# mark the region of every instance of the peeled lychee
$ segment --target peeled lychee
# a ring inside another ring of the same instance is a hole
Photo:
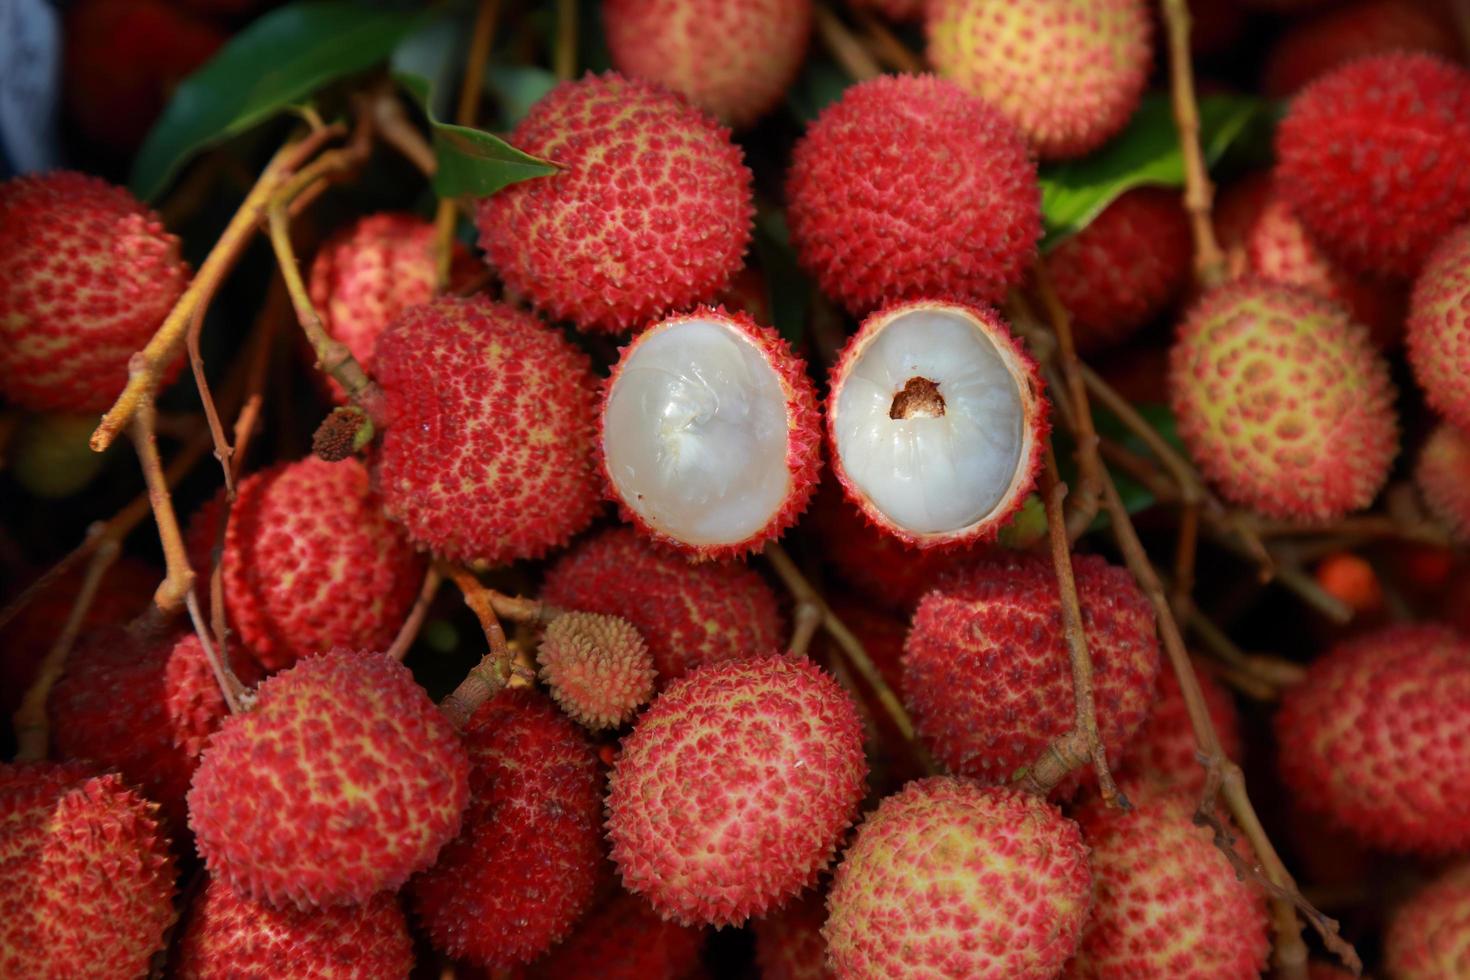
[[[1281,776],[1304,809],[1330,821],[1372,847],[1394,852],[1433,855],[1458,853],[1470,846],[1470,812],[1464,805],[1464,787],[1470,779],[1470,675],[1470,642],[1442,625],[1393,626],[1344,642],[1312,663],[1304,681],[1286,691],[1276,721]]]
[[[698,558],[732,557],[759,549],[795,523],[814,491],[820,467],[820,418],[813,388],[802,362],[774,330],[760,326],[742,314],[704,308],[663,320],[642,332],[623,350],[606,386],[602,411],[601,446],[604,476],[625,517],[658,541]]]
[[[1126,812],[1094,800],[1076,814],[1089,847],[1093,881],[1093,908],[1076,954],[1064,976],[1078,980],[1256,980],[1264,970],[1270,945],[1263,893],[1250,881],[1240,879],[1230,861],[1212,841],[1212,830],[1194,824],[1195,796],[1184,792],[1130,791],[1132,809]]]
[[[1384,961],[1388,975],[1395,980],[1443,980],[1470,975],[1470,864],[1462,862],[1449,868],[1398,907],[1389,922],[1385,937]]]
[[[645,641],[653,658],[659,688],[700,666],[768,654],[784,644],[784,627],[773,590],[757,573],[737,561],[690,563],[680,555],[659,549],[631,527],[614,527],[599,532],[580,542],[549,567],[541,594],[542,600],[558,608],[621,617],[633,625]]]
[[[509,138],[518,149],[558,164],[559,173],[511,185],[479,203],[475,219],[488,260],[509,288],[526,297],[553,320],[571,320],[583,329],[609,331],[637,329],[667,313],[711,300],[739,269],[751,235],[752,203],[751,175],[725,127],[661,86],[611,73],[561,84],[538,102]]]
[[[1119,770],[1144,781],[1180,787],[1197,796],[1204,783],[1206,771],[1197,758],[1198,747],[1179,681],[1175,672],[1166,665],[1160,672],[1156,700],[1145,722],[1126,748]],[[1200,686],[1205,706],[1227,759],[1241,761],[1244,749],[1240,729],[1239,714],[1229,691],[1220,686],[1202,666],[1196,664],[1194,672]]]
[[[1040,194],[1035,165],[1018,130],[997,111],[948,81],[929,76],[883,76],[849,87],[838,101],[825,109],[794,149],[786,188],[791,239],[799,259],[825,293],[858,316],[892,300],[938,295],[994,304],[1023,279],[1040,237]]]
[[[61,171],[15,178],[0,184],[0,396],[31,410],[100,413],[111,405],[127,382],[129,357],[145,346],[185,288],[190,273],[180,258],[178,239],[164,230],[160,218],[124,189],[79,173]],[[182,361],[176,362],[164,380],[171,381]]]
[[[822,932],[837,977],[879,977],[908,980],[941,976],[1033,980],[1055,977],[1074,951],[1089,909],[1091,880],[1086,849],[1079,828],[1052,805],[1032,795],[952,777],[934,777],[911,782],[866,817],[839,864],[828,899],[828,917]]]
[[[1267,56],[1262,81],[1263,94],[1277,98],[1287,98],[1326,73],[1359,58],[1397,50],[1426,52],[1457,61],[1461,48],[1452,23],[1430,3],[1419,0],[1357,0],[1292,26],[1273,44]]]
[[[824,897],[818,892],[811,892],[781,909],[754,921],[751,926],[755,936],[755,957],[763,980],[826,980],[832,976],[826,965],[826,944],[821,935],[821,928],[826,919],[827,913]]]
[[[613,65],[621,73],[661,84],[738,128],[749,125],[779,102],[801,67],[812,25],[812,0],[603,0],[602,20]]]
[[[1186,316],[1170,354],[1169,391],[1181,438],[1204,475],[1230,500],[1265,516],[1305,520],[1328,520],[1368,506],[1382,487],[1399,445],[1388,367],[1374,350],[1363,327],[1352,322],[1339,307],[1305,290],[1246,278],[1209,291]]]
[[[616,727],[629,719],[654,693],[654,670],[652,657],[636,628],[620,617],[573,611],[557,617],[545,630],[537,654],[541,676],[559,705],[570,717],[591,729]]]
[[[829,862],[864,793],[863,735],[857,709],[847,691],[810,661],[774,656],[703,667],[673,684],[647,709],[624,741],[610,778],[607,825],[612,855],[626,888],[645,897],[662,916],[687,924],[733,925],[770,910],[812,883]]]
[[[466,959],[492,970],[530,961],[564,937],[592,903],[603,847],[599,823],[602,782],[597,759],[584,735],[538,691],[521,688],[504,690],[479,708],[469,721],[463,738],[471,760],[471,795],[461,834],[446,846],[432,869],[416,878],[410,887],[415,909],[435,947],[457,959]]]
[[[1461,429],[1470,429],[1470,382],[1463,368],[1470,360],[1470,223],[1446,237],[1436,248],[1414,284],[1406,330],[1407,355],[1416,379],[1431,404]]]
[[[583,918],[572,935],[531,966],[529,973],[539,980],[563,980],[567,978],[596,977],[600,980],[681,980],[696,975],[706,931],[663,919],[642,898],[621,892]]]
[[[1435,243],[1470,214],[1470,71],[1436,56],[1419,53],[1392,53],[1359,59],[1326,74],[1295,97],[1276,132],[1277,184],[1294,212],[1326,251],[1361,273],[1410,278],[1420,269]]]
[[[544,555],[585,527],[597,512],[599,489],[592,462],[597,397],[588,357],[535,317],[509,306],[478,297],[469,299],[444,298],[405,310],[380,338],[375,358],[376,376],[384,391],[389,421],[376,462],[376,475],[388,515],[404,524],[415,543],[448,560],[491,566]]]
[[[1450,528],[1461,540],[1470,540],[1470,440],[1463,431],[1450,424],[1441,423],[1429,436],[1421,450],[1414,472],[1414,480],[1435,516]]]
[[[1036,365],[1013,338],[1005,322],[990,309],[928,300],[895,305],[869,317],[844,349],[831,374],[827,419],[832,468],[848,499],[876,526],[919,549],[991,541],[1033,488],[1047,433],[1047,407]]]
[[[1137,107],[1150,70],[1152,25],[1148,5],[1142,0],[930,0],[924,9],[929,59],[940,74],[996,107],[1018,126],[1043,160],[1084,156],[1122,130]]]
[[[212,874],[249,899],[302,908],[362,903],[380,892],[396,890],[412,874],[430,866],[443,845],[457,834],[468,795],[468,762],[454,730],[405,667],[381,654],[337,650],[308,657],[260,684],[254,709],[225,720],[207,745],[188,794],[189,818],[199,851]]]
[[[1085,228],[1053,249],[1044,261],[1059,298],[1071,314],[1074,338],[1080,350],[1093,351],[1121,344],[1147,323],[1167,310],[1191,278],[1193,243],[1189,222],[1177,191],[1147,186],[1131,190],[1114,200]]]
[[[1060,597],[1051,560],[1038,554],[997,555],[954,573],[920,602],[905,644],[904,697],[921,738],[951,771],[992,783],[1005,783],[1020,769],[1034,763],[1052,740],[1070,731],[1074,717],[1072,674],[1062,626]],[[1073,555],[1073,567],[1094,674],[1093,689],[1099,731],[1110,762],[1117,763],[1131,737],[1145,721],[1153,696],[1160,659],[1152,609],[1127,572],[1091,555]],[[1075,786],[1076,774],[1064,785]]]
[[[164,948],[167,931],[174,922],[175,865],[155,807],[114,774],[98,775],[85,766],[37,763],[24,765],[0,765],[0,976],[38,980],[141,978],[149,975],[151,959]]]
[[[361,905],[329,908],[276,908],[239,897],[228,885],[211,878],[193,903],[176,954],[175,971],[180,980],[272,980],[287,976],[304,980],[355,978],[359,980],[406,980],[414,964],[413,945],[397,896],[380,893]]]

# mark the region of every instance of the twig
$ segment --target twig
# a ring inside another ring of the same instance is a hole
[[[431,145],[408,117],[401,102],[395,97],[385,95],[372,101],[372,110],[377,131],[384,141],[400,153],[426,177],[432,178],[437,171],[437,158]]]
[[[814,13],[816,30],[824,45],[851,78],[857,81],[863,81],[882,75],[882,69],[875,59],[826,3],[816,3]]]
[[[443,575],[435,565],[431,564],[426,570],[422,585],[414,604],[397,634],[386,652],[387,656],[395,660],[402,661],[413,644],[426,617],[428,611],[443,581]]]
[[[471,41],[457,104],[456,120],[460,125],[475,126],[486,65],[493,42],[500,9],[500,0],[480,0],[472,32]],[[438,202],[435,220],[436,291],[443,293],[449,286],[453,262],[453,248],[458,206],[452,198],[445,197]]]
[[[473,573],[461,566],[444,564],[441,571],[461,590],[464,601],[476,615],[485,634],[489,649],[487,653],[450,695],[441,700],[440,708],[457,728],[462,728],[478,708],[505,687],[511,676],[512,654],[507,644],[506,637],[494,610],[491,591],[484,586]]]
[[[1214,191],[1199,141],[1200,123],[1192,69],[1190,43],[1190,16],[1187,0],[1163,0],[1163,12],[1167,27],[1173,109],[1185,166],[1186,187],[1185,204],[1190,215],[1195,247],[1196,276],[1201,286],[1210,287],[1223,281],[1227,271],[1227,259],[1216,238],[1211,215]]]
[[[1413,522],[1401,521],[1389,514],[1366,514],[1346,517],[1333,522],[1305,523],[1270,520],[1250,516],[1246,518],[1257,533],[1264,538],[1311,536],[1345,536],[1367,539],[1392,539],[1441,547],[1451,547],[1454,543],[1446,530],[1428,522]]]
[[[869,49],[876,58],[895,71],[908,74],[921,74],[927,70],[921,57],[909,50],[877,16],[866,10],[859,9],[853,12],[867,36]]]
[[[166,577],[155,592],[154,603],[163,614],[172,615],[181,610],[192,587],[195,576],[189,562],[158,451],[153,425],[153,401],[149,391],[134,408],[129,427],[129,433],[142,468],[148,495],[149,504],[157,526],[166,564]]]
[[[192,590],[188,593],[186,604],[197,637],[229,711],[233,714],[242,710],[243,700],[247,690],[234,673],[232,667],[225,658],[223,650],[216,650],[209,638],[210,631],[198,603],[197,593]]]
[[[1269,697],[1274,697],[1280,688],[1293,686],[1305,680],[1306,670],[1302,666],[1277,657],[1247,654],[1238,647],[1219,626],[1197,609],[1192,609],[1187,619],[1187,624],[1213,654],[1231,668],[1248,676],[1271,692]]]
[[[556,31],[553,58],[554,73],[559,81],[571,80],[576,74],[578,56],[577,47],[578,19],[577,0],[557,0],[556,9]]]
[[[789,653],[798,656],[804,656],[808,653],[811,642],[816,632],[822,625],[824,616],[820,606],[808,600],[798,602],[795,609],[793,631],[789,646]]]

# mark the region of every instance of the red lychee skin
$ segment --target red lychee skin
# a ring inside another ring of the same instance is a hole
[[[1087,227],[1052,250],[1045,259],[1049,277],[1072,318],[1073,333],[1080,350],[1095,351],[1123,343],[1146,324],[1169,308],[1189,280],[1192,267],[1193,241],[1188,219],[1177,192],[1156,187],[1131,189],[1106,207]]]
[[[1239,879],[1229,859],[1213,843],[1211,829],[1193,824],[1197,797],[1182,791],[1166,792],[1130,791],[1131,811],[1125,812],[1096,801],[1079,809],[1076,815],[1092,853],[1093,909],[1075,957],[1063,975],[1071,980],[1254,980],[1262,974],[1270,946],[1264,896],[1252,882]]]
[[[302,908],[363,903],[379,892],[397,890],[411,875],[432,865],[441,848],[458,833],[468,794],[468,759],[453,729],[405,667],[381,654],[338,650],[307,657],[259,685],[254,709],[225,719],[206,747],[187,798],[190,824],[209,872],[252,900]]]
[[[784,642],[784,626],[774,592],[760,575],[740,562],[709,562],[692,564],[680,555],[660,550],[631,527],[612,527],[585,538],[548,568],[541,594],[542,599],[554,607],[623,617],[639,631],[653,656],[657,685],[661,688],[696,667],[767,654]]]
[[[175,975],[182,980],[271,980],[288,976],[305,980],[355,978],[362,980],[406,980],[414,965],[413,947],[405,916],[395,895],[379,894],[361,905],[319,909],[280,909],[243,899],[224,883],[211,879],[194,901],[176,954]]]
[[[445,298],[406,310],[380,338],[374,363],[389,417],[374,469],[388,515],[404,524],[414,542],[445,559],[489,566],[543,556],[587,526],[598,511],[599,482],[593,467],[596,391],[588,357],[558,333],[523,311],[479,297],[468,299]]]
[[[1179,682],[1174,671],[1166,666],[1160,670],[1156,700],[1147,719],[1127,747],[1119,771],[1119,775],[1168,786],[1176,786],[1197,796],[1204,786],[1205,770],[1197,758],[1198,748]],[[1217,683],[1203,667],[1196,663],[1194,672],[1200,686],[1205,705],[1226,758],[1237,761],[1243,758],[1244,748],[1240,731],[1240,718],[1231,694]]]
[[[492,970],[534,960],[567,934],[592,903],[603,851],[599,822],[602,782],[596,756],[584,735],[543,695],[531,688],[506,689],[476,710],[463,736],[471,761],[471,797],[460,836],[445,847],[435,867],[414,879],[410,887],[415,911],[436,948],[457,959],[466,959]]]
[[[816,491],[821,471],[821,411],[805,364],[776,330],[758,324],[745,313],[717,307],[700,307],[686,314],[677,314],[647,328],[619,350],[619,359],[603,387],[603,408],[600,415],[601,433],[598,444],[606,497],[617,504],[621,517],[656,542],[701,561],[737,558],[756,552],[797,523]],[[737,331],[756,349],[776,375],[785,401],[787,428],[786,466],[788,473],[787,491],[781,506],[772,514],[765,525],[741,541],[715,544],[685,542],[661,529],[632,507],[618,490],[605,451],[607,411],[614,387],[640,344],[665,331],[676,329],[684,322],[713,320]]]
[[[0,394],[16,405],[36,411],[98,413],[110,407],[127,382],[129,356],[144,347],[185,288],[190,273],[179,257],[179,239],[165,231],[158,215],[137,201],[127,190],[79,173],[59,171],[37,176],[21,176],[0,184]],[[183,362],[175,360],[163,379],[171,383]]]
[[[1470,778],[1470,755],[1463,750],[1470,741],[1470,642],[1442,625],[1393,626],[1344,642],[1312,663],[1303,682],[1287,690],[1275,721],[1281,777],[1302,807],[1373,847],[1393,852],[1432,855],[1457,853],[1470,847],[1470,812],[1463,806],[1463,787]]]
[[[185,796],[206,741],[229,712],[199,640],[193,632],[141,636],[120,627],[104,627],[81,638],[67,659],[66,672],[52,688],[48,705],[54,751],[66,759],[90,761],[117,770],[162,807],[175,830],[186,828]],[[259,681],[259,669],[247,656],[237,653],[231,660],[238,678],[249,687]]]
[[[621,892],[582,919],[571,936],[533,964],[528,972],[538,980],[563,980],[576,977],[596,977],[600,980],[683,980],[696,972],[706,931],[664,920],[641,898]]]
[[[751,175],[727,130],[702,111],[658,85],[609,73],[563,83],[537,102],[509,139],[516,148],[558,164],[559,173],[512,185],[479,202],[475,219],[487,259],[509,288],[526,297],[553,320],[570,320],[584,330],[616,332],[639,328],[666,313],[713,299],[739,269],[750,238],[753,213]]]
[[[738,128],[747,126],[776,106],[796,76],[807,48],[813,14],[810,0],[603,0],[602,19],[613,66],[626,76],[642,78],[666,87]]]
[[[1262,78],[1263,95],[1275,98],[1289,97],[1329,71],[1363,57],[1399,50],[1428,52],[1456,61],[1462,51],[1452,23],[1431,5],[1414,0],[1359,0],[1337,9],[1330,10],[1290,28],[1270,47]]]
[[[909,783],[865,818],[837,869],[828,899],[828,917],[822,931],[835,977],[882,977],[905,980],[943,976],[1028,980],[1056,977],[1074,950],[1089,907],[1091,881],[1086,850],[1079,828],[1051,805],[1034,796],[1003,787],[983,787],[971,780],[934,776]]]
[[[997,302],[1024,278],[1041,234],[1040,194],[1035,167],[1020,132],[994,109],[947,81],[930,76],[881,76],[849,87],[838,101],[824,110],[794,149],[786,187],[791,241],[803,266],[814,276],[823,292],[859,316],[893,299],[945,296],[985,303]]]
[[[1206,477],[1229,500],[1268,517],[1304,520],[1329,520],[1370,505],[1385,481],[1398,447],[1398,431],[1387,365],[1372,347],[1365,330],[1333,304],[1303,289],[1245,278],[1210,290],[1189,312],[1179,328],[1168,366],[1170,401],[1182,440]]]
[[[0,976],[41,980],[140,978],[149,975],[150,961],[165,945],[167,931],[174,922],[175,865],[155,807],[114,774],[98,775],[86,766],[39,763],[0,766]]]
[[[827,916],[825,901],[821,893],[813,892],[779,910],[754,921],[751,926],[755,936],[755,954],[762,980],[827,980],[833,976],[826,966],[826,945],[820,933]]]
[[[826,435],[832,470],[848,501],[871,524],[909,547],[920,549],[964,549],[992,542],[1034,489],[1049,426],[1049,404],[1042,394],[1043,384],[1036,362],[1013,337],[1006,322],[992,309],[939,300],[917,300],[894,304],[869,316],[848,342],[830,371]],[[1022,406],[1025,439],[1008,493],[982,520],[953,531],[930,533],[915,531],[900,525],[878,509],[849,475],[837,444],[837,408],[848,374],[864,352],[887,325],[903,315],[920,311],[954,312],[979,325],[1007,366],[1017,387]]]
[[[1151,67],[1153,27],[1147,3],[1137,0],[928,0],[924,10],[927,56],[940,75],[954,80],[965,90],[995,106],[1024,133],[1040,158],[1050,160],[1084,156],[1120,132],[1137,108]]]
[[[392,642],[417,596],[425,566],[403,529],[385,516],[383,499],[371,488],[367,469],[354,458],[333,463],[310,457],[255,473],[240,482],[225,535],[222,562],[223,589],[228,618],[240,641],[268,671],[281,669],[310,654],[340,646],[364,649],[384,649]],[[191,522],[188,536],[191,556],[202,577],[209,574],[221,505],[203,508]]]
[[[777,907],[814,881],[831,860],[841,836],[850,825],[864,791],[863,735],[856,705],[842,687],[810,661],[776,656],[703,667],[668,687],[643,714],[624,743],[609,780],[607,829],[624,887],[646,898],[661,916],[685,924],[733,925]]]
[[[175,87],[212,56],[227,38],[217,27],[174,4],[157,0],[83,0],[69,8],[65,22],[65,104],[71,120],[85,140],[120,156],[135,151],[173,95]]]
[[[1470,865],[1462,862],[1449,868],[1407,900],[1394,913],[1386,930],[1384,958],[1387,974],[1396,980],[1439,980],[1470,975]]]
[[[1470,429],[1470,387],[1462,367],[1470,360],[1470,225],[1466,225],[1445,238],[1436,248],[1414,285],[1406,330],[1407,355],[1416,380],[1431,404],[1460,429]]]
[[[922,740],[949,770],[990,783],[1002,783],[1036,760],[1051,741],[1069,731],[1074,717],[1073,686],[1062,626],[1059,593],[1051,560],[1040,555],[1007,553],[956,571],[920,602],[904,647],[904,698]],[[1128,742],[1144,722],[1153,698],[1160,663],[1153,609],[1126,571],[1092,555],[1073,555],[1073,566],[1094,673],[1094,693],[1099,729],[1110,763],[1119,761]],[[1075,775],[1062,785],[1063,794],[1075,789],[1081,778]]]
[[[558,705],[574,720],[590,729],[613,728],[628,720],[653,696],[655,671],[651,654],[635,627],[623,618],[571,611],[558,616],[546,628],[537,652],[540,679],[547,685]]]
[[[1441,424],[1431,434],[1421,450],[1414,472],[1414,480],[1432,511],[1462,541],[1470,540],[1470,440],[1463,431],[1449,424]]]
[[[1276,133],[1278,187],[1295,213],[1326,251],[1358,272],[1407,278],[1416,274],[1437,242],[1470,214],[1470,71],[1429,54],[1393,53],[1359,59],[1322,76],[1294,98]]]
[[[372,373],[377,339],[404,308],[431,301],[436,291],[436,244],[434,223],[406,213],[371,214],[336,232],[321,245],[312,264],[308,291],[328,333],[345,345],[365,371]],[[450,278],[451,287],[471,280],[480,265],[462,243],[453,239]],[[346,404],[346,395],[336,381],[318,372],[313,376],[323,378],[336,402]]]

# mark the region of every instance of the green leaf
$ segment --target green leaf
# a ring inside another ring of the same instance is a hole
[[[799,345],[804,331],[810,287],[799,268],[790,241],[784,213],[775,209],[762,209],[757,216],[754,246],[758,262],[766,280],[773,324],[781,335],[794,346]]]
[[[429,83],[419,75],[399,74],[394,78],[425,106],[433,137],[432,141],[438,165],[432,184],[439,197],[488,196],[508,185],[533,178],[555,174],[559,168],[553,163],[524,153],[492,134],[469,127],[440,122],[428,108],[432,98]]]
[[[787,105],[802,123],[808,124],[815,120],[823,109],[840,98],[854,80],[832,61],[813,58],[808,60],[800,74],[787,93]]]
[[[291,105],[302,102],[329,83],[367,69],[385,60],[398,42],[418,25],[426,14],[420,9],[387,9],[348,0],[301,0],[267,13],[241,30],[208,62],[181,84],[140,150],[133,167],[129,185],[143,200],[155,198],[189,157],[274,116]]]
[[[1084,228],[1110,203],[1127,190],[1144,185],[1183,187],[1185,171],[1168,95],[1156,94],[1146,97],[1125,131],[1094,155],[1041,168],[1043,222],[1045,231],[1042,248],[1047,249]],[[1200,99],[1200,141],[1208,165],[1217,162],[1231,144],[1256,123],[1269,119],[1269,104],[1251,96],[1213,95]]]
[[[500,108],[499,120],[502,127],[508,130],[518,125],[533,105],[548,93],[558,83],[555,75],[549,70],[536,66],[511,65],[507,66],[489,66],[485,79],[485,88]]]

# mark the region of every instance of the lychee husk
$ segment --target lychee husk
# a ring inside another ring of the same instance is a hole
[[[1450,529],[1460,541],[1470,541],[1470,436],[1454,425],[1442,423],[1433,430],[1421,450],[1414,472],[1414,480],[1433,514]]]
[[[654,671],[652,657],[634,625],[620,617],[574,612],[561,614],[547,627],[538,650],[541,679],[547,684],[559,706],[574,719],[590,729],[614,728],[626,721],[654,694]]]
[[[1391,916],[1385,936],[1384,962],[1389,975],[1396,980],[1439,980],[1470,975],[1470,863],[1461,861],[1447,868],[1401,903]]]
[[[1405,337],[1409,364],[1429,403],[1461,430],[1470,430],[1470,380],[1463,369],[1470,359],[1470,268],[1470,223],[1458,228],[1439,242],[1415,282],[1411,297]]]

